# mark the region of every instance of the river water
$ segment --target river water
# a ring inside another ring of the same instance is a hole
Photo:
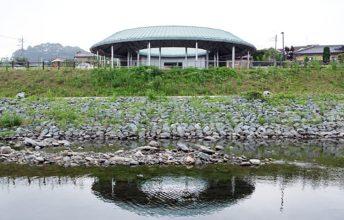
[[[322,219],[343,219],[344,213],[344,181],[342,168],[328,168],[320,167],[314,168],[298,164],[298,166],[292,165],[271,165],[259,168],[240,168],[229,166],[202,168],[168,167],[117,168],[80,170],[31,168],[11,166],[0,168],[6,172],[13,171],[13,175],[4,176],[0,178],[0,206],[1,220],[32,220],[43,219],[47,220],[76,219],[90,220],[99,219],[295,219]],[[25,169],[24,175],[18,170]]]

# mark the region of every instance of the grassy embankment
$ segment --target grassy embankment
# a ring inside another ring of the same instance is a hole
[[[107,96],[190,96],[204,95],[206,96],[213,95],[236,95],[251,91],[261,92],[265,90],[268,90],[276,94],[301,95],[344,94],[344,66],[329,66],[324,68],[316,67],[311,67],[305,68],[296,66],[291,68],[281,69],[272,68],[262,69],[238,70],[223,68],[204,70],[189,68],[191,69],[174,69],[162,71],[152,67],[143,67],[128,69],[124,68],[111,70],[97,69],[99,70],[86,71],[67,69],[58,71],[56,70],[0,70],[0,97],[13,97],[19,92],[26,92],[27,96],[62,97]]]

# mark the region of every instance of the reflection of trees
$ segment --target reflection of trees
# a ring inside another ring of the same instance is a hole
[[[250,140],[242,142],[234,142],[229,145],[233,147],[232,152],[238,154],[246,154],[244,155],[252,154],[252,156],[257,156],[262,158],[267,157],[276,156],[281,157],[285,157],[305,159],[311,159],[325,156],[332,157],[340,157],[344,156],[344,144],[339,142],[335,140],[297,140],[299,141],[291,140]],[[225,146],[230,144],[225,142],[221,144]]]
[[[27,186],[28,187],[33,186],[37,186],[40,188],[48,187],[52,189],[64,187],[62,186],[67,185],[74,185],[75,187],[82,188],[84,187],[86,178],[84,177],[77,177],[59,176],[57,177],[54,176],[50,177],[0,177],[0,186],[2,187],[6,187],[9,189],[13,187],[13,188],[17,185]]]
[[[254,191],[254,186],[250,180],[245,180],[241,178],[233,178],[226,181],[213,180],[183,176],[179,177],[161,176],[145,180],[138,179],[130,181],[118,181],[107,179],[100,179],[93,184],[92,189],[95,195],[108,202],[114,203],[118,206],[124,209],[132,211],[140,215],[157,215],[186,216],[200,215],[210,213],[216,210],[221,209],[236,203],[250,194]]]

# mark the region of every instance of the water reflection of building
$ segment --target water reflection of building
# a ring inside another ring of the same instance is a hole
[[[92,189],[95,195],[104,200],[112,203],[124,209],[140,215],[167,216],[190,216],[203,215],[211,213],[237,203],[237,202],[254,192],[254,186],[251,181],[233,177],[227,181],[217,180],[213,180],[184,176],[172,177],[174,176],[163,176],[146,180],[120,181],[106,179],[106,180],[100,179],[93,184]]]

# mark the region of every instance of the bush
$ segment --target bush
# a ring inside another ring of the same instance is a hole
[[[15,127],[16,126],[20,126],[23,122],[23,120],[19,115],[7,113],[4,113],[0,118],[0,127],[7,128]]]
[[[63,126],[69,123],[72,124],[76,124],[80,122],[81,118],[80,114],[75,108],[62,105],[63,106],[54,106],[45,112],[46,116],[47,116],[51,119],[55,120],[58,124]]]
[[[323,52],[323,63],[325,64],[329,64],[330,62],[330,55],[331,57],[330,48],[328,47],[324,47]]]
[[[245,93],[244,92],[243,97],[244,97],[248,100],[253,100],[257,99],[264,100],[264,98],[261,92],[255,91],[250,91]]]
[[[338,62],[342,64],[344,63],[344,53],[340,54],[338,56]]]
[[[338,62],[335,61],[331,62],[331,68],[332,70],[336,70],[337,68],[337,63]]]

